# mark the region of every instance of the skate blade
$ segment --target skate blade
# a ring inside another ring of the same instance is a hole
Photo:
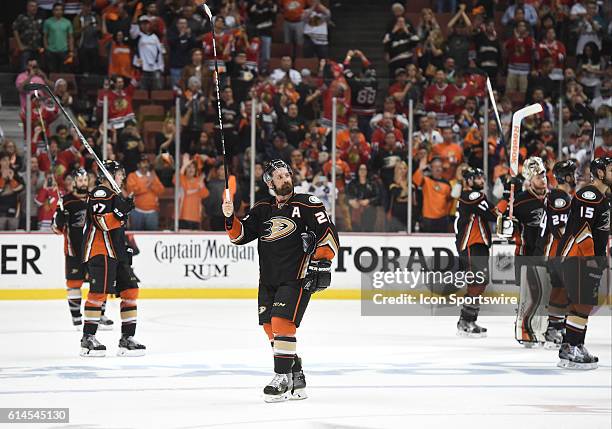
[[[99,324],[98,326],[98,330],[105,331],[112,331],[114,325],[105,325]]]
[[[541,344],[536,342],[522,342],[521,345],[525,348],[531,349],[532,348],[539,348]]]
[[[120,347],[117,352],[117,356],[122,357],[135,357],[144,356],[146,351],[146,349],[141,349],[131,350],[124,348]]]
[[[577,370],[593,370],[598,368],[598,362],[590,363],[577,363],[564,359],[560,359],[557,366],[564,369]]]
[[[308,398],[305,388],[300,388],[302,389],[295,389],[292,393],[291,400],[303,400]]]
[[[106,351],[107,350],[90,350],[85,348],[81,348],[80,352],[80,356],[83,357],[105,357]]]
[[[478,333],[470,333],[463,331],[459,331],[458,329],[457,334],[457,336],[465,338],[485,338],[487,337],[487,333],[486,332]]]
[[[545,349],[550,350],[559,350],[560,348],[560,344],[552,342],[545,342],[544,347]]]
[[[287,392],[281,395],[270,395],[264,394],[264,401],[267,403],[285,402],[291,399],[291,392]]]

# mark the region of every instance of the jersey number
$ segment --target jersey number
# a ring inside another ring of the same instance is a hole
[[[97,203],[92,206],[92,209],[95,214],[96,213],[100,214],[103,213],[106,208],[106,205],[102,203]]]
[[[482,210],[485,211],[487,211],[489,208],[488,204],[486,200],[484,200],[480,202],[478,207]]]
[[[553,225],[559,225],[560,223],[565,224],[566,224],[568,219],[568,215],[566,214],[556,215],[556,214],[551,216]]]
[[[592,207],[586,207],[582,206],[580,211],[581,217],[588,218],[593,218],[594,216],[594,208]]]
[[[376,97],[376,92],[373,88],[367,87],[359,91],[357,95],[357,102],[362,105],[367,104],[367,105],[371,105],[375,103]]]
[[[315,213],[315,217],[318,223],[321,224],[328,223],[329,221],[329,219],[327,213],[323,211],[322,211]]]

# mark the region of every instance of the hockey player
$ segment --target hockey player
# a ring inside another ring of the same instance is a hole
[[[258,295],[259,319],[273,347],[275,376],[264,389],[265,402],[278,402],[293,399],[306,399],[305,380],[300,359],[296,353],[296,333],[312,294],[329,286],[331,279],[331,261],[337,253],[338,238],[335,226],[331,221],[322,203],[317,197],[307,194],[295,194],[291,169],[283,160],[275,159],[265,166],[263,178],[268,187],[275,192],[275,196],[267,198],[254,205],[242,220],[235,218],[232,201],[224,201],[222,208],[227,221],[226,230],[233,244],[242,245],[257,239],[258,244],[260,275]]]
[[[102,304],[106,301],[107,294],[114,293],[121,297],[121,316],[122,322],[121,335],[117,356],[143,356],[146,348],[134,339],[136,329],[138,281],[131,268],[131,249],[126,244],[125,230],[129,213],[134,207],[134,201],[114,192],[105,176],[100,172],[98,185],[93,189],[88,199],[84,232],[84,257],[90,277],[90,289],[85,305],[83,335],[81,342],[81,356],[104,356],[107,348],[98,342],[95,336],[98,327]],[[120,188],[125,179],[125,172],[117,161],[105,161],[104,165]]]
[[[598,358],[590,354],[584,345],[588,319],[594,305],[597,305],[599,284],[607,261],[607,248],[610,230],[610,204],[607,195],[612,184],[612,157],[595,158],[590,165],[592,181],[578,191],[572,199],[570,211],[565,231],[557,249],[557,256],[562,257],[563,280],[567,288],[570,302],[569,312],[565,322],[565,332],[559,352],[559,367],[574,369],[595,369],[598,365]]]
[[[568,302],[567,301],[567,292],[561,278],[560,266],[557,262],[556,255],[558,245],[563,235],[568,218],[572,196],[575,190],[576,184],[575,174],[577,166],[573,160],[566,160],[555,163],[552,171],[557,183],[556,188],[552,189],[546,198],[545,207],[545,216],[541,224],[541,230],[536,253],[544,255],[547,261],[547,268],[552,288],[548,304],[548,325],[545,335],[545,347],[551,349],[558,349],[562,341],[562,334]]]
[[[489,203],[483,191],[485,182],[483,169],[468,167],[463,171],[464,187],[458,200],[455,224],[456,244],[460,260],[460,269],[466,272],[480,272],[486,274],[484,279],[468,285],[466,296],[477,297],[482,295],[488,282],[488,273],[489,251],[491,244],[491,233],[489,222],[495,222],[499,213],[495,207]],[[480,308],[479,304],[463,304],[460,317],[457,326],[457,332],[458,336],[475,337],[486,337],[487,329],[476,324],[477,319]]]
[[[67,298],[73,324],[80,330],[82,323],[81,304],[82,298],[81,287],[86,278],[86,269],[83,259],[82,245],[83,237],[83,229],[85,222],[89,180],[88,173],[82,168],[70,172],[74,183],[73,191],[63,197],[63,202],[58,207],[54,216],[52,226],[53,231],[64,236],[65,271],[67,290]],[[114,322],[104,315],[105,303],[101,307],[101,315],[99,323],[99,330],[111,330]]]

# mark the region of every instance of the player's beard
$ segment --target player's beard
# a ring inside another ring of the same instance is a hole
[[[80,195],[86,195],[88,191],[88,187],[83,187],[79,188],[75,187],[75,192]]]
[[[288,182],[286,182],[279,188],[275,187],[275,191],[276,195],[281,196],[285,196],[290,195],[293,191],[293,184]]]

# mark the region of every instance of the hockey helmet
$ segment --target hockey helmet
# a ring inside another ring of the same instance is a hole
[[[70,176],[75,180],[79,177],[88,176],[88,174],[86,170],[83,168],[81,167],[71,171]]]
[[[612,158],[608,157],[599,157],[601,158],[596,158],[591,161],[590,166],[590,170],[591,174],[594,178],[598,178],[597,174],[594,172],[597,170],[601,170],[605,173],[606,167],[611,164],[612,164]]]
[[[569,160],[562,161],[555,163],[552,171],[555,178],[559,184],[563,184],[567,182],[565,179],[568,175],[574,177],[575,172],[577,167],[577,165],[574,160],[569,159]]]
[[[546,169],[542,160],[540,157],[532,156],[525,161],[523,165],[522,174],[527,182],[531,182],[531,179],[541,174],[546,172]]]
[[[480,168],[468,167],[464,169],[462,173],[463,179],[467,181],[467,180],[475,178],[484,176],[484,171]]]
[[[122,166],[119,162],[112,160],[107,160],[103,162],[103,165],[108,172],[109,172],[112,177],[114,177],[116,173],[120,171],[124,171],[123,167]],[[106,179],[106,177],[101,167],[98,171],[98,180],[102,180]]]
[[[274,159],[265,164],[262,178],[265,183],[271,182],[274,171],[282,168],[286,168],[289,174],[293,174],[291,167],[287,163],[280,159]]]

